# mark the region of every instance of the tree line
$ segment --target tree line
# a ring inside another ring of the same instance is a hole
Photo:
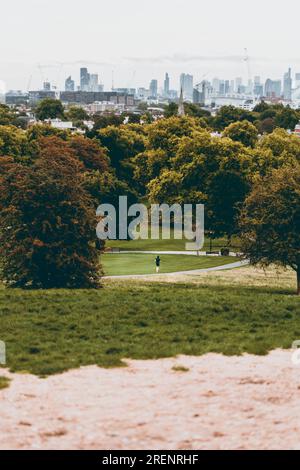
[[[253,263],[268,264],[272,262],[291,267],[297,272],[299,292],[300,276],[300,139],[279,126],[261,136],[257,125],[248,119],[235,119],[224,127],[220,135],[215,135],[208,123],[209,116],[190,116],[180,117],[172,116],[154,122],[130,123],[95,121],[94,129],[85,136],[55,129],[47,125],[35,125],[25,130],[7,121],[0,125],[0,253],[2,275],[8,285],[24,287],[94,287],[98,285],[101,272],[99,257],[100,246],[95,239],[95,208],[102,202],[117,204],[119,195],[128,195],[130,204],[142,199],[157,203],[204,203],[206,208],[206,229],[211,237],[227,236],[229,241],[234,234],[241,237],[243,250]]]

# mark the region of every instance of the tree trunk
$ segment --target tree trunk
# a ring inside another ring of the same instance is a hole
[[[300,266],[298,266],[297,271],[297,293],[300,297]]]

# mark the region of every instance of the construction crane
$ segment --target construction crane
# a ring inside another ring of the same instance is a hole
[[[129,91],[134,85],[136,75],[136,71],[134,70],[132,74],[132,76],[130,80],[128,81],[127,86],[127,90]]]
[[[245,48],[244,51],[245,54],[243,59],[246,64],[248,77],[248,84],[252,85],[251,86],[250,94],[254,102],[254,92],[252,78],[251,68],[250,59],[247,48]]]
[[[31,85],[32,81],[32,75],[30,75],[30,76],[27,83],[27,88],[26,89],[28,93],[30,90]]]
[[[201,91],[203,94],[204,100],[205,98],[205,92],[206,84],[204,80],[207,77],[208,73],[208,72],[204,74],[203,75],[201,78],[201,82],[197,83],[194,87],[199,93],[199,88],[202,87]]]
[[[111,90],[114,91],[114,70],[112,70],[112,86]]]
[[[43,65],[40,63],[38,63],[37,66],[39,70],[43,84],[44,83],[49,81],[44,72],[44,69],[47,68],[53,68],[53,67],[58,69],[55,83],[52,82],[52,88],[57,92],[62,70],[65,64],[63,63],[59,63],[48,65]]]
[[[202,85],[204,79],[207,77],[208,73],[208,72],[204,74],[201,78],[201,82],[196,84],[194,87],[197,88]]]

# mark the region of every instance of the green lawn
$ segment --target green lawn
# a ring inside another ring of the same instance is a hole
[[[248,287],[243,285],[227,286],[220,284],[214,285],[206,278],[201,281],[202,285],[182,283],[107,282],[102,290],[65,290],[29,291],[0,289],[0,338],[6,342],[8,367],[13,371],[26,371],[43,376],[86,365],[95,364],[106,367],[124,365],[122,358],[150,359],[174,356],[179,354],[200,355],[210,352],[217,352],[229,355],[247,353],[264,354],[277,347],[290,348],[293,341],[300,338],[300,314],[299,298],[294,295],[294,286],[286,288],[274,287]]]
[[[125,240],[108,241],[106,244],[107,247],[116,248],[123,250],[133,251],[137,250],[146,251],[181,251],[185,250],[185,245],[188,240],[176,240],[172,239],[168,240],[153,240],[150,239],[146,240],[135,240],[123,241]],[[212,249],[216,251],[227,246],[227,239],[223,238],[220,238],[212,241]],[[231,251],[239,251],[239,240],[235,237],[233,237],[232,242]],[[210,251],[210,240],[206,237],[204,245],[202,251]]]
[[[101,260],[105,275],[111,275],[109,276],[122,275],[147,274],[155,274],[155,261],[156,255],[150,254],[138,254],[132,253],[130,254],[105,254],[101,256]],[[160,273],[170,273],[178,271],[182,271],[200,269],[224,265],[238,261],[238,259],[231,257],[214,257],[179,255],[161,255],[161,264]]]

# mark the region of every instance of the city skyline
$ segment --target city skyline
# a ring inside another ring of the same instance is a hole
[[[8,88],[26,90],[30,82],[32,89],[38,88],[43,76],[62,89],[65,78],[72,76],[77,81],[77,68],[90,67],[107,89],[111,88],[113,71],[115,87],[143,86],[154,78],[163,86],[165,72],[169,72],[171,89],[176,87],[181,73],[193,75],[196,82],[200,82],[204,74],[211,80],[216,76],[233,79],[239,76],[247,79],[247,69],[244,59],[244,48],[248,48],[253,76],[260,75],[264,81],[268,78],[281,79],[288,68],[292,67],[295,72],[300,69],[300,59],[297,48],[297,21],[300,5],[294,0],[286,0],[285,9],[294,13],[285,19],[279,8],[272,8],[270,17],[270,2],[252,1],[250,9],[246,10],[241,18],[240,2],[233,0],[227,2],[215,1],[213,11],[209,6],[195,0],[167,0],[160,2],[153,0],[146,10],[141,7],[141,3],[136,0],[106,2],[87,0],[83,6],[78,0],[60,2],[53,0],[45,15],[46,2],[42,0],[29,0],[25,3],[20,0],[2,1],[1,11],[4,19],[0,34],[0,80],[4,81]],[[12,31],[18,31],[18,35],[13,36]],[[80,4],[80,16],[77,9]]]
[[[155,75],[152,69],[146,76],[144,80],[140,79],[142,69],[137,68],[128,72],[132,76],[127,80],[122,78],[122,74],[118,75],[117,70],[111,70],[107,71],[105,67],[97,67],[94,62],[89,63],[77,61],[72,67],[59,64],[43,64],[39,63],[32,66],[31,73],[23,83],[21,79],[7,80],[3,79],[3,73],[0,79],[6,86],[6,91],[13,90],[17,90],[28,91],[32,89],[41,89],[44,82],[50,82],[53,87],[61,90],[65,89],[65,81],[69,78],[75,82],[75,88],[80,85],[80,69],[91,67],[92,75],[98,78],[97,85],[101,86],[106,90],[110,90],[113,88],[136,88],[148,86],[151,80],[157,80],[159,89],[163,89],[165,78],[167,73],[169,77],[169,88],[180,91],[180,83],[182,74],[194,77],[194,83],[199,83],[204,80],[213,81],[216,79],[227,81],[233,81],[240,77],[245,85],[248,82],[249,76],[246,68],[244,56],[241,55],[241,63],[242,61],[241,73],[235,75],[226,73],[226,68],[218,74],[210,73],[192,73],[192,67],[188,68],[183,66],[173,73],[174,68],[171,67],[162,69]],[[264,72],[260,74],[256,73],[256,68],[251,76],[253,82],[256,76],[259,76],[264,84],[269,79],[275,81],[280,80],[283,84],[285,75],[288,69],[292,70],[291,80],[298,83],[297,76],[300,72],[300,60],[298,66],[293,63],[287,62],[283,67],[281,73],[275,74]],[[21,86],[12,86],[17,83]],[[252,62],[251,56],[249,56],[250,61]]]

